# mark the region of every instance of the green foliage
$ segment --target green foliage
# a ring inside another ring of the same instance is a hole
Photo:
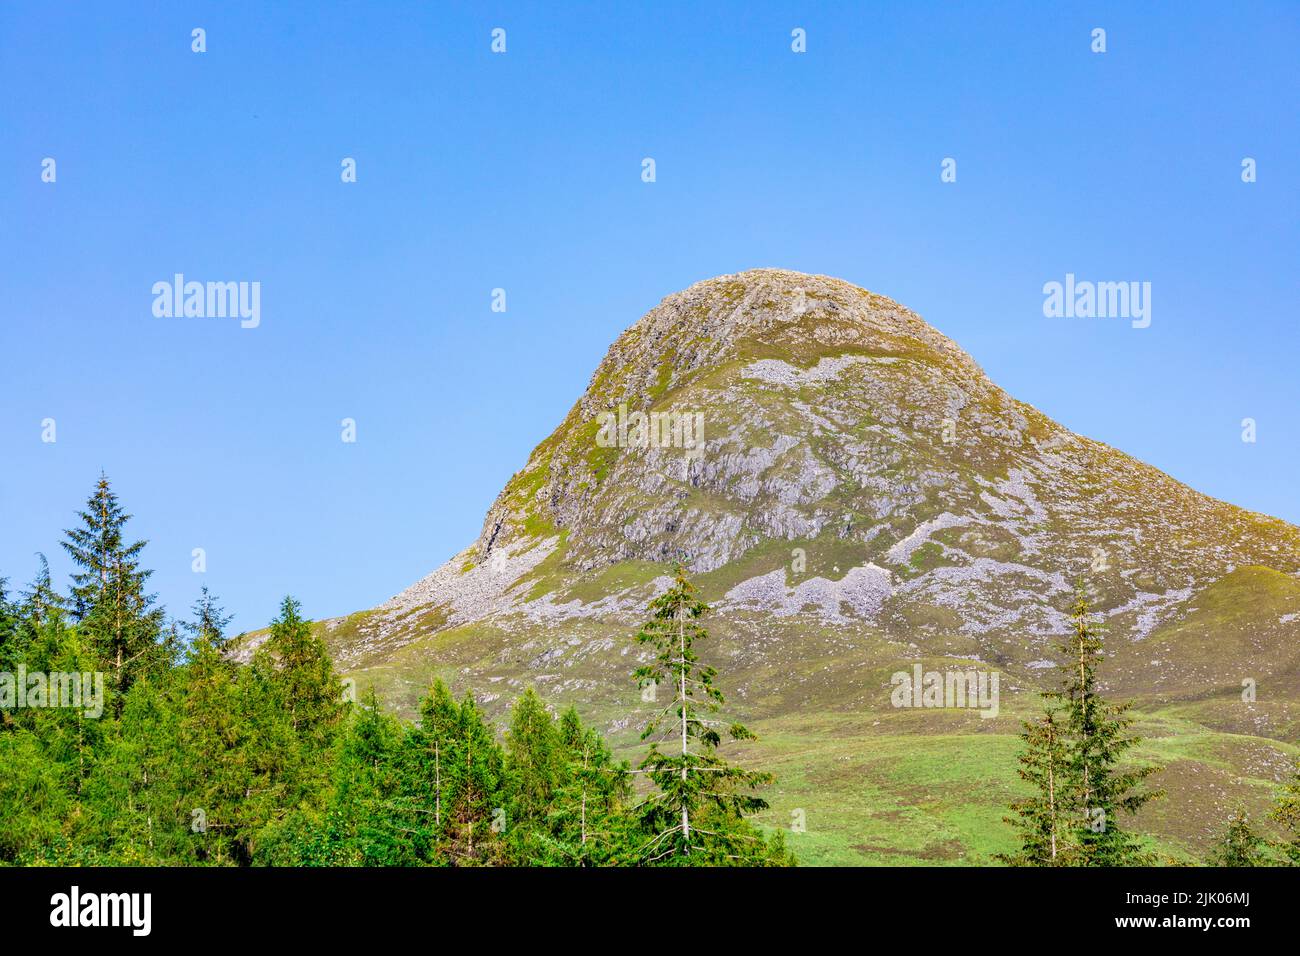
[[[1067,818],[1069,811],[1066,771],[1069,759],[1066,741],[1055,711],[1049,708],[1039,721],[1024,721],[1022,738],[1025,748],[1019,759],[1019,776],[1034,788],[1033,795],[1011,805],[1015,816],[1004,819],[1018,829],[1021,847],[1016,853],[999,855],[999,859],[1011,865],[1024,866],[1050,866],[1067,865],[1073,857],[1073,821]]]
[[[1300,866],[1300,763],[1298,763],[1293,778],[1284,788],[1270,816],[1277,823],[1283,828],[1286,838],[1278,847],[1291,866]]]
[[[71,600],[73,618],[93,640],[99,656],[110,669],[114,688],[123,695],[140,673],[157,663],[163,620],[163,609],[154,607],[156,596],[145,592],[145,585],[152,572],[140,567],[140,555],[147,541],[126,542],[123,531],[131,516],[123,511],[107,477],[102,474],[83,511],[79,512],[81,526],[66,531],[62,546],[80,571],[74,573]]]
[[[678,711],[692,750],[666,754],[653,746],[643,768],[659,789],[637,804],[632,772],[572,707],[557,719],[531,687],[516,700],[502,741],[468,691],[458,702],[443,681],[435,681],[420,706],[420,723],[408,726],[384,710],[372,689],[361,706],[349,705],[325,644],[294,598],[285,597],[264,641],[242,665],[231,658],[225,633],[230,618],[205,586],[193,606],[193,620],[168,623],[142,587],[150,574],[138,565],[143,543],[126,544],[121,531],[127,519],[105,477],[65,544],[78,568],[67,601],[57,593],[43,558],[36,580],[17,601],[0,578],[0,661],[7,670],[48,675],[98,675],[104,692],[82,706],[4,706],[0,725],[0,864],[99,865],[324,865],[328,866],[477,865],[784,864],[792,861],[779,835],[767,839],[744,818],[767,804],[744,791],[770,778],[733,767],[715,754],[722,737],[709,717],[724,700],[713,685],[714,671],[695,660],[693,645],[704,633],[693,620],[704,611],[682,575],[642,637],[662,641],[661,655],[647,673],[672,674],[688,691]],[[665,809],[694,822],[682,841],[665,840],[658,831]],[[730,726],[732,739],[753,739],[742,726]]]
[[[1208,859],[1209,865],[1228,867],[1251,867],[1269,865],[1267,853],[1267,841],[1253,830],[1245,810],[1239,809],[1215,841]]]
[[[1109,703],[1098,691],[1096,671],[1103,658],[1100,629],[1092,620],[1087,599],[1080,588],[1072,610],[1071,632],[1059,647],[1065,659],[1061,689],[1044,695],[1060,707],[1061,722],[1051,707],[1040,723],[1026,725],[1020,776],[1034,786],[1037,794],[1012,806],[1017,817],[1009,819],[1020,830],[1021,848],[1001,859],[1020,865],[1127,866],[1153,863],[1137,837],[1119,826],[1119,813],[1133,814],[1161,793],[1142,788],[1144,780],[1159,769],[1151,766],[1121,767],[1121,758],[1141,741],[1127,732],[1132,723],[1128,704]]]
[[[638,685],[660,687],[671,696],[668,705],[651,719],[641,738],[655,737],[640,767],[658,789],[642,802],[640,823],[650,837],[639,851],[643,863],[681,865],[756,864],[768,860],[768,847],[744,817],[768,808],[768,803],[752,791],[772,782],[772,775],[736,767],[717,754],[723,728],[732,740],[751,740],[755,737],[742,725],[712,718],[726,701],[715,684],[716,670],[700,662],[694,646],[708,635],[698,621],[710,610],[698,597],[683,568],[677,566],[671,587],[650,603],[651,616],[636,638],[657,653],[653,660],[633,673]]]

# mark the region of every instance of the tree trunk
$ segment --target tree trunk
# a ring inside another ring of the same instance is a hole
[[[685,762],[688,751],[686,677],[686,669],[684,631],[684,622],[679,609],[679,650],[680,654],[679,667],[679,693],[681,724],[681,747],[683,762],[681,774],[683,783],[687,780],[688,771]],[[689,853],[690,828],[688,807],[684,795],[681,809],[684,841],[686,845],[686,853]]]

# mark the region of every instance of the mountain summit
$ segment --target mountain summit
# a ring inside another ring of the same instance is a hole
[[[624,564],[682,562],[697,574],[743,564],[756,572],[714,599],[726,606],[854,619],[873,626],[975,637],[992,649],[1002,636],[1027,645],[1064,630],[1063,610],[1078,578],[1086,577],[1102,612],[1130,638],[1143,638],[1204,588],[1240,567],[1264,566],[1294,577],[1300,569],[1300,531],[1284,523],[1210,499],[1114,449],[1075,435],[995,386],[960,348],[908,309],[840,280],[765,268],[708,280],[667,298],[618,338],[562,424],[537,447],[488,512],[480,537],[467,552],[390,602],[390,609],[445,605],[456,618],[458,587],[442,593],[448,579],[476,571],[496,599],[491,611],[541,601],[558,609],[563,587]],[[530,575],[545,560],[544,582]]]
[[[905,733],[968,733],[1014,741],[1016,701],[1031,709],[1050,669],[1076,582],[1083,580],[1108,628],[1107,681],[1155,712],[1170,707],[1205,731],[1279,738],[1296,730],[1300,658],[1300,528],[1207,497],[1115,449],[1074,434],[998,388],[959,347],[904,306],[838,279],[762,268],[707,280],[663,300],[619,337],[560,426],[535,448],[492,505],[476,542],[380,608],[324,624],[342,665],[374,682],[398,704],[412,702],[437,672],[496,700],[492,687],[532,684],[556,699],[575,699],[604,718],[611,734],[636,723],[633,628],[676,560],[689,567],[711,604],[715,649],[748,716],[815,746],[816,759],[831,760],[839,741],[855,741],[845,761],[880,746],[878,725],[918,718],[889,709],[890,674],[918,664],[957,663],[1004,672],[1003,719],[983,722],[948,712]],[[1243,680],[1271,691],[1242,708]],[[808,792],[811,802],[837,791],[833,774]]]

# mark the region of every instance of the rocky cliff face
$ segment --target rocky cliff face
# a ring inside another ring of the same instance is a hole
[[[1179,614],[1197,592],[1240,566],[1267,566],[1289,576],[1300,572],[1300,532],[1287,524],[1203,496],[1118,451],[1073,434],[1000,390],[957,345],[899,304],[835,279],[773,269],[711,279],[665,299],[616,341],[564,423],[538,447],[498,497],[474,546],[388,605],[403,610],[445,603],[459,623],[539,602],[588,576],[628,562],[663,565],[678,559],[699,575],[733,565],[753,568],[715,598],[721,606],[787,615],[802,613],[923,633],[947,632],[1030,643],[1064,628],[1063,610],[1077,579],[1085,577],[1102,611],[1122,633],[1138,639]],[[460,598],[456,582],[468,575],[475,598]],[[588,601],[568,609],[571,614],[592,614]],[[531,578],[544,560],[543,581]]]

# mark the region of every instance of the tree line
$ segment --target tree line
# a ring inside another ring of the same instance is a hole
[[[105,703],[100,716],[75,707],[33,706],[0,708],[0,862],[21,865],[569,865],[793,865],[780,833],[765,834],[748,818],[768,806],[756,792],[772,778],[735,767],[720,755],[716,716],[724,700],[694,649],[708,635],[699,622],[708,609],[679,568],[673,586],[651,604],[650,618],[636,638],[656,655],[635,679],[663,689],[663,709],[647,727],[648,753],[637,769],[622,761],[572,706],[556,716],[530,687],[513,702],[504,736],[499,735],[468,690],[458,699],[441,679],[433,682],[410,723],[385,710],[372,691],[353,703],[319,633],[288,596],[247,664],[233,660],[228,615],[204,586],[187,620],[171,621],[148,590],[149,571],[140,564],[145,542],[126,537],[127,514],[104,476],[62,542],[76,569],[66,594],[55,588],[44,557],[34,582],[14,596],[0,578],[0,674],[103,673]],[[737,740],[753,736],[734,724],[726,733]]]

